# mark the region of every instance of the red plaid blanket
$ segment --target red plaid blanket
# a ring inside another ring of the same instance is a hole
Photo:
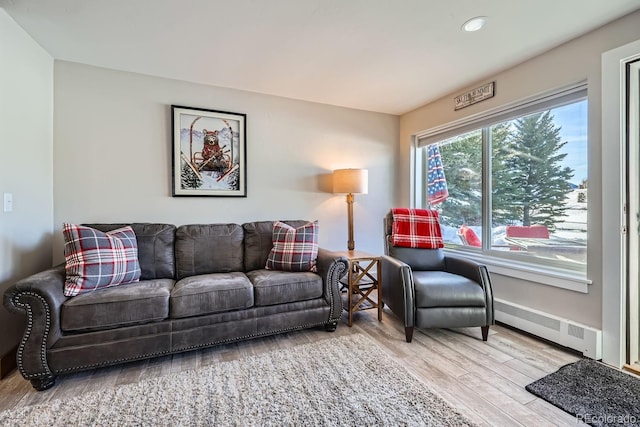
[[[438,212],[433,210],[398,208],[392,208],[393,222],[391,240],[391,244],[395,246],[418,248],[425,248],[434,249],[444,247],[439,220]]]

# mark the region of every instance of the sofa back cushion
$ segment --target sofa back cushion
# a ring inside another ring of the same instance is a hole
[[[244,253],[243,246],[244,234],[242,226],[235,224],[194,224],[179,226],[176,231],[175,251],[177,279],[202,274],[237,272],[244,271]]]
[[[110,231],[127,226],[131,226],[137,238],[138,250],[138,258],[141,270],[141,275],[140,280],[149,280],[156,279],[175,278],[175,267],[174,246],[176,227],[171,224],[152,223],[112,224],[83,224],[104,232]]]
[[[244,242],[244,263],[245,271],[264,269],[270,252],[273,246],[273,226],[275,221],[258,221],[243,224],[245,237]],[[288,220],[283,222],[295,228],[305,225],[309,221],[299,220]]]

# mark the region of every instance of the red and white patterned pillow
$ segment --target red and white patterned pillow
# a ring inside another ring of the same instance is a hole
[[[439,220],[438,212],[433,210],[398,208],[393,208],[392,213],[393,219],[391,239],[392,246],[419,248],[435,249],[444,247]]]
[[[141,272],[138,257],[137,239],[132,228],[127,226],[106,233],[89,227],[64,223],[63,228],[66,277],[64,291],[64,296],[73,296],[103,288],[140,281]]]
[[[265,268],[271,270],[294,271],[316,271],[316,265],[318,249],[318,222],[314,221],[297,228],[292,227],[280,221],[275,221],[273,228],[273,247],[268,256]]]

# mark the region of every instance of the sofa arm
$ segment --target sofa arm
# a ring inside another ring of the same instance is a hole
[[[415,326],[414,300],[415,296],[411,267],[407,264],[395,258],[385,255],[381,256],[382,280],[382,291],[384,304],[388,306],[404,323],[405,328],[410,328]]]
[[[27,326],[24,332],[17,354],[18,368],[25,379],[31,380],[34,385],[39,381],[47,382],[54,377],[47,363],[47,350],[57,341],[61,334],[60,325],[60,310],[62,305],[68,298],[63,293],[65,274],[64,265],[59,265],[21,280],[8,288],[4,294],[4,304],[7,309],[13,312],[25,315],[27,319]]]
[[[331,308],[329,322],[336,322],[340,319],[342,311],[342,299],[340,291],[340,279],[348,272],[349,264],[347,258],[335,252],[320,248],[318,251],[317,264],[317,272],[322,278],[324,286],[324,297]]]

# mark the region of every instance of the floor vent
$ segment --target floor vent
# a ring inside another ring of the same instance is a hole
[[[602,331],[540,311],[499,299],[495,299],[494,303],[496,320],[558,344],[578,351],[587,357],[598,360],[602,358]]]

